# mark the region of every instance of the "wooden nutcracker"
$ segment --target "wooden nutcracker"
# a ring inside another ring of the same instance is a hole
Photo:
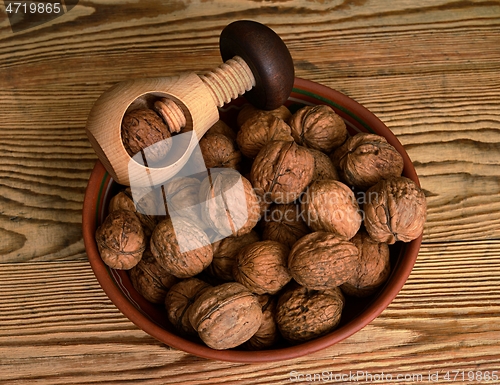
[[[205,74],[186,73],[171,77],[139,79],[119,83],[104,93],[95,103],[89,115],[86,128],[89,139],[101,162],[116,182],[124,185],[143,186],[153,186],[161,184],[175,175],[183,168],[203,135],[219,118],[218,108],[243,94],[257,108],[271,110],[279,107],[286,101],[291,92],[294,80],[294,68],[291,56],[284,42],[268,27],[256,22],[244,20],[231,23],[221,32],[219,44],[222,58],[225,62],[217,68]],[[141,155],[130,157],[123,144],[121,136],[121,123],[124,115],[133,103],[142,98],[143,100],[163,98],[162,114],[167,121],[170,128],[176,132],[184,125],[183,134],[174,135],[175,142],[168,154],[166,164],[159,167],[149,167],[141,159]]]

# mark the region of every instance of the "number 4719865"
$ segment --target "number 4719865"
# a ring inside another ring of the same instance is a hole
[[[498,371],[483,371],[477,370],[475,371],[453,370],[445,373],[443,379],[447,381],[463,381],[479,383],[481,382],[496,381],[499,379]]]
[[[26,14],[30,13],[32,14],[53,13],[57,14],[62,12],[61,3],[52,3],[30,2],[10,2],[7,4],[6,11],[8,13],[22,13]]]

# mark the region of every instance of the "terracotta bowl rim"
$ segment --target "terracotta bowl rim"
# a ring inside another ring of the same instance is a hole
[[[363,310],[361,314],[329,334],[311,341],[296,345],[277,349],[257,351],[227,350],[215,350],[195,342],[185,339],[162,328],[139,311],[125,296],[119,288],[99,255],[94,237],[97,217],[96,202],[100,199],[104,178],[110,178],[101,162],[97,161],[89,179],[85,194],[82,213],[82,228],[85,247],[91,267],[100,285],[113,304],[131,321],[138,327],[153,337],[171,347],[200,357],[217,360],[244,363],[274,362],[296,358],[325,349],[345,339],[360,330],[381,314],[395,298],[404,285],[414,266],[422,240],[422,236],[404,245],[404,258],[398,258],[397,274],[391,274],[390,284],[386,285],[373,301]],[[402,155],[405,163],[404,175],[419,184],[418,176],[408,155],[399,141],[383,122],[357,102],[345,95],[326,86],[305,79],[295,78],[294,91],[300,95],[299,101],[309,98],[328,104],[346,114],[355,117],[359,124],[384,136]]]

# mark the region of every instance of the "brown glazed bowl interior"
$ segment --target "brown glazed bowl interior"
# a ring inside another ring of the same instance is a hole
[[[238,348],[227,350],[214,350],[199,342],[180,337],[167,320],[165,309],[160,305],[154,305],[145,300],[133,287],[126,271],[111,269],[104,264],[99,254],[95,240],[95,232],[107,213],[107,207],[112,196],[122,187],[113,181],[99,160],[93,169],[86,191],[83,208],[83,234],[87,255],[92,268],[103,290],[120,311],[138,327],[150,335],[169,346],[197,356],[217,360],[250,363],[286,360],[302,356],[324,349],[345,339],[360,330],[378,316],[386,309],[404,285],[415,263],[421,243],[422,237],[408,243],[398,242],[391,247],[391,266],[392,272],[387,282],[373,295],[365,299],[348,300],[339,327],[325,336],[297,345],[288,345],[284,343],[269,350],[251,351]],[[345,121],[351,136],[357,132],[372,132],[383,136],[402,154],[404,161],[403,175],[419,184],[418,178],[412,163],[402,145],[389,129],[375,116],[365,108],[350,98],[332,89],[304,79],[296,78],[293,91],[286,105],[293,111],[305,105],[325,104],[331,106]],[[231,125],[242,106],[245,102],[244,98],[240,98],[221,109],[221,119]]]

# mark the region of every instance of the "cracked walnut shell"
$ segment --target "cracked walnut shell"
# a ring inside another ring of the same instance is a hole
[[[315,106],[306,106],[301,108],[293,114],[289,120],[292,136],[297,143],[306,147],[316,149],[328,154],[344,143],[348,134],[344,120],[330,107],[326,105],[317,105]]]
[[[189,319],[192,326],[198,333],[201,339],[210,347],[214,349],[227,349],[235,347],[242,344],[247,341],[257,332],[261,325],[262,319],[262,307],[255,295],[244,286],[236,282],[229,282],[206,290],[198,297],[189,310]]]
[[[289,252],[289,248],[285,245],[275,241],[265,240],[248,245],[241,249],[237,255],[233,270],[233,275],[236,281],[242,284],[255,294],[275,294],[285,286],[292,278],[287,267],[287,261]]]
[[[141,223],[133,211],[126,210],[115,210],[110,213],[96,231],[96,242],[102,259],[110,268],[128,270],[139,263],[146,248],[146,238]]]
[[[339,286],[348,280],[355,272],[358,255],[358,249],[352,242],[343,240],[334,234],[322,231],[311,233],[303,237],[295,243],[290,252],[288,259],[288,267],[289,271],[295,281],[311,290],[323,290],[333,288]]]
[[[340,237],[347,240],[353,237],[360,228],[362,221],[361,211],[352,190],[346,185],[339,181],[331,180],[318,180],[310,184],[305,193],[300,199],[302,208],[304,212],[307,224],[313,231],[326,231],[334,233]]]
[[[183,217],[177,217],[173,218],[168,218],[160,222],[155,228],[151,236],[150,245],[151,251],[162,267],[171,274],[179,278],[187,278],[195,276],[206,268],[211,263],[213,256],[213,252],[211,243],[205,232],[195,223]]]
[[[382,179],[386,179],[393,177],[401,176],[404,164],[401,154],[391,145],[387,141],[383,136],[367,133],[358,133],[352,137],[348,138],[346,142],[333,153],[332,157],[338,166],[342,178],[346,183],[359,189],[365,190],[374,185]]]
[[[426,199],[423,191],[415,182],[408,178],[404,177],[395,177],[386,180],[382,180],[366,191],[366,202],[364,205],[365,216],[364,221],[365,227],[370,236],[376,241],[392,244],[398,241],[408,242],[417,238],[422,234],[426,218]]]
[[[374,241],[365,231],[360,231],[350,240],[359,249],[358,257],[354,274],[343,284],[340,287],[345,294],[357,297],[365,297],[372,294],[388,279],[390,272],[390,257],[388,244]]]
[[[255,189],[259,191],[264,195],[268,194],[271,201],[281,204],[290,203],[296,200],[309,184],[312,179],[314,171],[314,158],[306,148],[298,145],[294,142],[282,141],[273,141],[263,147],[253,162],[250,174],[251,182]]]
[[[338,325],[340,321],[345,302],[344,296],[339,288],[334,288],[326,290],[313,290],[297,285],[292,285],[279,297],[275,319],[279,330],[281,334],[285,339],[294,343],[305,342],[322,336],[334,330]]]

